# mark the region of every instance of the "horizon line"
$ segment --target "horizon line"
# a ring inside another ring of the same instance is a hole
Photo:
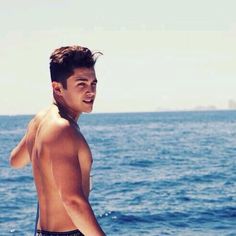
[[[236,111],[236,108],[218,108],[214,109],[165,109],[161,110],[143,111],[118,111],[100,112],[82,113],[82,115],[86,115],[101,114],[117,114],[142,113],[155,113],[176,112],[206,112],[223,111]],[[0,114],[0,116],[33,116],[37,114],[37,113],[24,113],[20,114]]]

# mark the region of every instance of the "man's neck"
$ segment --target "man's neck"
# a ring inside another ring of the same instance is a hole
[[[62,117],[74,123],[75,124],[77,124],[78,119],[80,114],[78,113],[77,113],[69,107],[66,104],[63,99],[58,98],[54,98],[53,103],[55,105],[58,107],[59,113],[61,116]]]

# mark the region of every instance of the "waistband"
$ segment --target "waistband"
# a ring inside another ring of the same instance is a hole
[[[41,230],[37,230],[37,236],[85,236],[78,230],[69,231],[63,232],[56,232]]]

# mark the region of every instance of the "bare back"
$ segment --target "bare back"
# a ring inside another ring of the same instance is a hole
[[[68,186],[72,182],[74,187],[77,183],[82,186],[83,193],[86,199],[88,199],[89,191],[89,179],[92,162],[92,158],[90,150],[85,140],[80,131],[66,120],[60,117],[58,113],[57,107],[53,106],[47,110],[39,113],[35,117],[30,123],[28,129],[26,138],[27,148],[31,159],[34,179],[37,190],[40,209],[40,215],[38,224],[38,228],[50,231],[68,231],[76,228],[66,210],[63,204],[62,197],[60,193],[59,188],[55,180],[55,175],[61,175],[60,178],[64,179],[64,180]],[[77,177],[77,173],[68,173],[66,167],[67,166],[60,165],[59,159],[66,162],[73,162],[73,164],[81,175]],[[63,143],[59,141],[61,132],[60,129],[64,128],[64,123],[69,127],[70,131],[63,136]]]

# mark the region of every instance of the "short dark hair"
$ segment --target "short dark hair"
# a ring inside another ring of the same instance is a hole
[[[95,64],[98,57],[97,55],[101,55],[103,53],[99,52],[92,53],[88,48],[76,45],[74,46],[69,46],[61,47],[57,49],[56,48],[50,57],[51,61],[50,62],[50,71],[51,79],[52,83],[54,81],[62,83],[63,88],[67,89],[67,85],[66,80],[72,75],[73,75],[75,67],[76,68],[93,68]]]

